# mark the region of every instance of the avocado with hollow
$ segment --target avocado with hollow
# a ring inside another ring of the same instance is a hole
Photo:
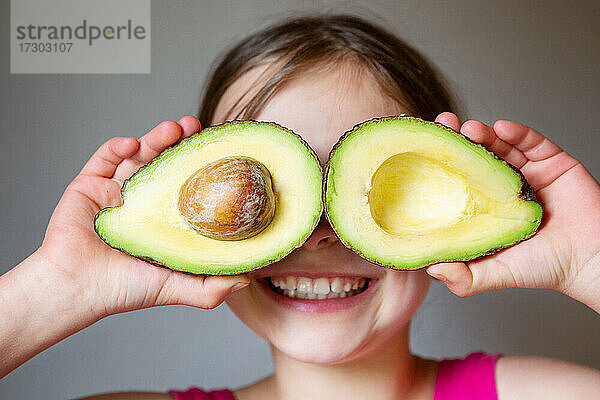
[[[339,238],[345,245],[373,263],[401,270],[418,269],[438,262],[467,261],[492,253],[531,237],[539,227],[542,217],[542,208],[522,174],[508,163],[462,135],[440,124],[405,116],[372,119],[362,123],[345,133],[331,152],[324,176],[324,194],[326,215]]]
[[[322,211],[322,171],[316,155],[298,135],[274,123],[250,121],[234,121],[205,129],[163,152],[125,182],[122,188],[123,205],[102,210],[96,215],[95,228],[100,237],[112,247],[155,264],[175,270],[196,274],[223,275],[247,272],[261,267],[280,259],[304,243],[318,222]]]

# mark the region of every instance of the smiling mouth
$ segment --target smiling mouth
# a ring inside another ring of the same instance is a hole
[[[269,277],[265,279],[270,289],[279,294],[286,297],[293,298],[314,300],[319,299],[327,299],[351,297],[356,295],[367,289],[371,280],[370,278],[360,277],[322,277],[314,279],[303,277],[288,276],[286,277]]]

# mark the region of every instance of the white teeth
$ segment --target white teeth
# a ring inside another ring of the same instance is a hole
[[[330,290],[330,286],[329,281],[327,278],[319,278],[315,280],[314,279],[313,287],[313,291],[317,294],[327,295],[328,294]]]
[[[299,277],[301,278],[298,278],[298,283],[297,290],[300,292],[306,292],[304,293],[312,292],[312,280],[308,278],[303,277]]]
[[[297,284],[296,279],[294,276],[288,276],[286,279],[286,287],[289,289],[295,289],[297,288]]]
[[[337,277],[333,279],[333,280],[331,283],[331,291],[335,292],[336,293],[341,293],[343,290],[343,286],[344,286],[341,279]]]
[[[288,297],[306,299],[318,299],[343,298],[352,296],[361,292],[367,284],[367,278],[345,277],[339,277],[329,278],[323,277],[314,279],[303,277],[286,276],[288,277],[274,277],[270,278],[272,285],[276,287],[278,292]]]

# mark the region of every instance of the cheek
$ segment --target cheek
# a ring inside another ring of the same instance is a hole
[[[253,281],[248,287],[237,291],[228,296],[225,302],[232,312],[246,325],[258,335],[266,339],[268,331],[269,332],[273,330],[269,326],[269,321],[272,319],[266,314],[264,305],[258,304],[256,293],[252,293],[258,290],[257,283]]]
[[[402,271],[388,270],[386,274],[381,293],[384,298],[381,300],[381,312],[384,320],[403,325],[409,322],[426,297],[431,280],[424,270],[416,271]]]

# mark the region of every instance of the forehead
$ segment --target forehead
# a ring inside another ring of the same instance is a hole
[[[299,75],[282,85],[254,119],[262,121],[273,121],[298,133],[310,144],[323,163],[327,160],[329,152],[343,133],[359,123],[371,118],[406,113],[396,102],[384,95],[375,80],[365,71],[352,65],[342,65],[331,69],[309,71]],[[214,124],[233,118],[261,87],[270,75],[268,65],[250,71],[231,85],[220,101],[215,113]],[[240,99],[238,106],[229,116],[224,114]]]

